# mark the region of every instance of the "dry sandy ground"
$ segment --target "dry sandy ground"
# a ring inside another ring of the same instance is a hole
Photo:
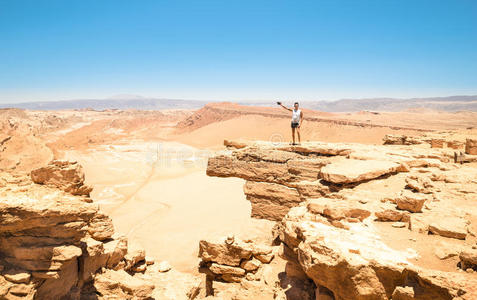
[[[127,236],[131,242],[137,242],[146,249],[148,254],[159,261],[166,260],[175,268],[181,271],[195,273],[197,268],[197,255],[199,240],[224,237],[231,233],[248,238],[262,239],[270,232],[272,225],[270,221],[250,219],[250,203],[246,200],[242,190],[244,180],[233,178],[224,179],[208,177],[205,173],[206,152],[176,143],[141,143],[134,145],[118,145],[110,147],[100,147],[86,151],[69,151],[64,158],[79,161],[85,169],[87,183],[94,186],[92,197],[112,219],[118,232]],[[162,163],[154,162],[158,152]]]

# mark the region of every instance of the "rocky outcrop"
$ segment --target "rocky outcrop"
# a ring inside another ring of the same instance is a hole
[[[88,197],[93,188],[84,184],[85,175],[81,166],[76,162],[52,160],[46,167],[42,167],[31,171],[31,179],[38,184],[42,184],[58,188],[74,195],[84,195]]]
[[[477,170],[474,165],[452,164],[453,150],[446,148],[431,148],[426,145],[415,146],[409,145],[376,146],[353,144],[307,143],[294,147],[290,145],[242,141],[235,147],[233,142],[227,142],[228,150],[209,159],[207,174],[213,176],[245,178],[244,191],[252,207],[252,217],[278,221],[273,233],[282,248],[279,256],[287,260],[286,274],[304,280],[312,280],[316,287],[315,296],[319,299],[351,300],[358,299],[477,299],[474,253],[469,244],[476,245],[477,223],[476,195],[477,191]],[[236,269],[212,267],[216,272],[233,272],[235,276],[245,276],[238,260],[228,266]]]
[[[374,180],[404,172],[408,172],[412,169],[430,166],[441,166],[442,161],[449,161],[451,156],[441,150],[424,149],[420,152],[413,151],[410,147],[391,148],[384,146],[368,146],[357,144],[305,143],[299,146],[258,142],[251,143],[227,141],[228,150],[209,158],[207,172],[208,176],[229,177],[238,177],[247,180],[243,190],[252,205],[252,217],[261,218],[276,221],[281,220],[288,210],[307,199],[339,194],[339,190],[346,190],[369,181]]]
[[[308,277],[312,278],[316,285],[324,287],[332,292],[334,299],[393,299],[393,295],[401,293],[403,289],[412,290],[414,299],[453,299],[460,296],[464,299],[472,299],[477,295],[474,288],[477,280],[462,273],[441,272],[428,270],[417,267],[409,262],[413,254],[391,249],[383,242],[377,233],[370,230],[363,223],[350,223],[348,229],[339,228],[319,222],[314,221],[313,212],[303,205],[292,209],[282,222],[282,229],[280,238],[291,252],[296,254],[294,258],[299,264]]]
[[[82,197],[78,197],[49,186],[33,184],[28,177],[3,174],[6,184],[0,190],[1,198],[0,207],[0,299],[81,299],[104,298],[120,295],[122,299],[148,299],[155,288],[143,280],[132,275],[135,271],[134,266],[143,262],[145,258],[135,256],[124,237],[115,236],[113,225],[109,217],[101,213],[96,205]],[[64,186],[62,180],[66,178],[77,178],[77,173],[71,172],[76,175],[58,175],[57,180]],[[133,267],[126,267],[130,261],[134,262]],[[128,260],[128,256],[134,256],[133,260]],[[78,170],[77,166],[72,170]]]
[[[201,260],[199,267],[199,271],[204,274],[205,279],[202,283],[203,288],[197,295],[197,299],[243,299],[278,300],[315,300],[315,293],[316,287],[310,279],[301,277],[304,273],[280,257],[280,246],[269,246],[249,240],[243,241],[236,238],[232,235],[226,238],[212,241],[201,241],[199,247],[199,256]]]

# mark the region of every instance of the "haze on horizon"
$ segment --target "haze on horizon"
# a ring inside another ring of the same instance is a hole
[[[0,103],[108,98],[112,95],[129,94],[160,98],[230,101],[270,100],[274,99],[327,100],[384,97],[406,98],[477,94],[477,2],[468,0],[456,1],[370,1],[215,1],[157,1],[147,0],[133,3],[128,1],[72,1],[50,0],[46,1],[0,0]]]

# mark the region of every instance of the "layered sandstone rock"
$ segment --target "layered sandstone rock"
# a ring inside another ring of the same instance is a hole
[[[74,195],[84,195],[88,197],[93,188],[84,184],[85,175],[81,166],[75,162],[53,160],[46,167],[42,167],[31,171],[31,177],[33,182],[58,188]]]
[[[414,146],[403,145],[373,146],[354,144],[305,143],[298,147],[260,142],[242,143],[237,147],[230,146],[228,150],[209,160],[207,173],[212,176],[234,176],[246,179],[244,191],[252,206],[252,217],[278,221],[273,234],[281,244],[282,250],[280,256],[288,261],[284,273],[303,280],[311,279],[316,287],[315,296],[319,299],[353,300],[358,299],[473,299],[477,297],[475,270],[475,253],[470,245],[476,245],[477,223],[477,169],[472,164],[452,164],[453,150],[445,148],[430,148],[426,145]],[[242,276],[243,270],[214,267],[215,272],[234,272],[233,276]],[[306,166],[293,173],[291,165]],[[239,268],[243,265],[236,262],[229,267]]]
[[[77,197],[47,185],[36,185],[25,176],[15,176],[3,174],[6,184],[0,190],[0,299],[80,299],[104,298],[119,297],[123,299],[148,299],[152,294],[153,287],[142,279],[134,277],[132,268],[128,274],[123,269],[126,264],[125,259],[130,253],[125,237],[115,236],[113,225],[110,218],[100,212],[97,206],[81,197]]]
[[[329,182],[337,184],[354,183],[374,179],[384,175],[395,173],[401,165],[392,161],[372,160],[361,160],[349,159],[347,160],[343,160],[339,162],[327,165],[320,170],[320,177]]]

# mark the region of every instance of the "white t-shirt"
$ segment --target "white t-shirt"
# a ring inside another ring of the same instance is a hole
[[[300,123],[301,110],[299,109],[297,110],[293,109],[292,112],[292,122],[295,123]]]

